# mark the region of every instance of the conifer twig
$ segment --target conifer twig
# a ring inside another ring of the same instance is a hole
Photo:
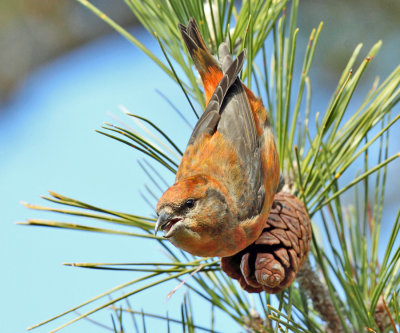
[[[327,328],[326,332],[331,333],[343,333],[345,332],[343,328],[339,317],[334,306],[327,288],[322,282],[311,266],[309,260],[308,259],[298,271],[296,279],[297,281],[304,290],[313,303],[314,308],[320,313],[321,317],[327,324]]]

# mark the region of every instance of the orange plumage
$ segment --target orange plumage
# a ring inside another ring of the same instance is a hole
[[[256,98],[250,90],[242,84],[238,76],[242,68],[245,56],[245,50],[233,61],[225,42],[219,48],[221,66],[215,60],[206,47],[196,23],[192,18],[187,27],[183,25],[179,26],[185,43],[203,82],[207,106],[192,134],[178,170],[175,183],[161,197],[156,208],[159,217],[155,229],[162,229],[165,236],[176,246],[192,254],[200,256],[230,256],[240,251],[256,240],[262,231],[269,213],[279,182],[279,162],[274,139],[267,112],[260,99]]]

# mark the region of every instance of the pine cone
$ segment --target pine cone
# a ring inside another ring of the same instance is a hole
[[[265,291],[268,293],[276,293],[281,291],[290,285],[293,281],[298,270],[305,261],[310,248],[311,234],[311,227],[309,218],[303,203],[295,196],[286,192],[280,192],[275,195],[275,199],[272,207],[265,227],[259,238],[252,244],[240,252],[232,256],[221,258],[221,268],[230,277],[238,280],[243,289],[252,293],[258,293]]]

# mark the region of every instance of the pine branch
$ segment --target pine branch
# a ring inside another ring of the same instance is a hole
[[[44,199],[56,207],[25,204],[28,208],[48,212],[55,212],[71,218],[84,219],[84,223],[31,219],[22,224],[141,237],[163,249],[167,261],[142,263],[79,263],[65,265],[84,268],[134,271],[145,275],[113,288],[46,321],[31,327],[38,327],[88,305],[93,307],[58,327],[54,332],[103,309],[112,308],[114,330],[123,329],[122,313],[131,313],[134,324],[138,325],[133,314],[140,314],[145,330],[147,317],[165,320],[168,328],[171,322],[181,322],[183,330],[191,332],[195,329],[214,331],[214,312],[217,308],[246,330],[259,332],[322,332],[397,331],[399,319],[400,251],[396,246],[400,236],[400,209],[396,218],[388,241],[380,243],[387,168],[399,157],[400,153],[389,156],[389,132],[399,122],[400,116],[393,111],[400,100],[400,65],[381,84],[377,79],[358,105],[356,111],[350,114],[349,104],[353,102],[356,91],[382,43],[377,41],[355,69],[362,47],[357,46],[344,69],[325,111],[313,114],[311,71],[323,23],[312,31],[303,55],[298,53],[297,1],[244,1],[239,7],[234,0],[208,1],[178,1],[125,0],[128,6],[159,44],[164,56],[160,60],[132,35],[87,0],[77,0],[146,54],[179,87],[193,112],[203,109],[205,102],[191,58],[182,45],[177,24],[186,23],[191,16],[196,19],[207,44],[215,56],[221,42],[228,41],[231,49],[236,54],[246,47],[248,58],[241,79],[260,95],[268,109],[276,138],[283,175],[291,180],[284,187],[297,195],[304,203],[313,223],[313,245],[309,256],[316,268],[312,269],[308,260],[297,273],[298,288],[295,284],[276,295],[261,294],[256,302],[231,279],[221,272],[218,258],[196,258],[177,249],[164,239],[153,235],[155,216],[140,216],[99,207],[52,192]],[[144,159],[139,162],[149,181],[144,191],[155,199],[167,182],[161,177],[160,168],[176,173],[183,150],[181,145],[164,131],[161,123],[154,123],[142,115],[129,112],[121,107],[133,125],[105,124],[98,132],[132,148]],[[119,305],[129,297],[173,279],[187,290],[180,307],[181,319],[174,319]],[[212,310],[210,329],[194,323],[196,308],[191,305],[193,295],[209,302]],[[380,152],[374,162],[368,154],[373,147]],[[354,204],[350,206],[346,194],[354,191]],[[166,102],[185,120],[184,112],[177,110],[166,97]],[[113,297],[97,306],[92,303],[104,297]],[[360,162],[364,164],[362,170],[354,171],[354,166]],[[273,42],[271,50],[265,47],[268,38]],[[300,75],[296,75],[296,64],[302,64]],[[379,250],[384,250],[383,259],[378,256]],[[110,228],[98,226],[106,222]],[[112,294],[124,291],[124,296]]]
[[[313,301],[313,307],[320,313],[321,317],[327,324],[327,332],[338,333],[347,332],[343,328],[343,319],[338,316],[336,309],[328,289],[321,281],[316,273],[312,268],[310,262],[307,260],[303,265],[299,271],[296,278],[301,288],[303,288],[308,296]]]

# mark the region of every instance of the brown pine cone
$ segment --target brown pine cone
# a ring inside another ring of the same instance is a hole
[[[258,293],[265,291],[268,293],[276,293],[281,291],[290,285],[293,281],[298,270],[306,259],[310,246],[312,232],[309,218],[303,203],[295,196],[286,192],[280,192],[275,195],[274,202],[264,229],[259,238],[252,244],[240,252],[232,256],[221,258],[221,268],[230,277],[238,280],[243,289],[249,292]]]

